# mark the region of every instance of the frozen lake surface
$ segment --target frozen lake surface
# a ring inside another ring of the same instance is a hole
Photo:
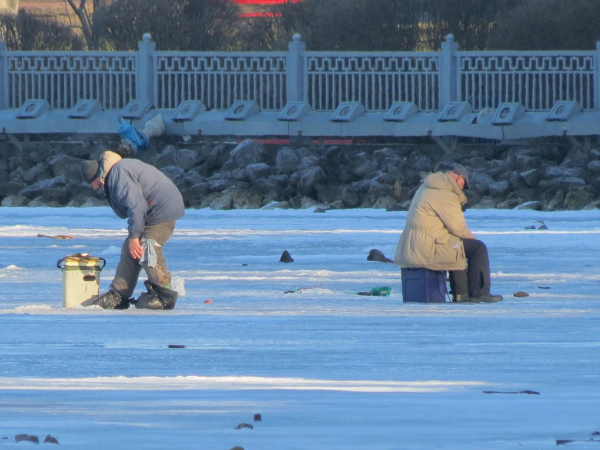
[[[186,296],[179,299],[175,311],[106,311],[99,308],[61,308],[62,276],[55,263],[66,255],[83,252],[105,257],[108,263],[102,274],[101,292],[106,291],[114,274],[127,225],[107,208],[0,208],[0,450],[34,445],[14,442],[16,433],[56,437],[63,449],[188,449],[229,450],[237,445],[247,450],[370,449],[465,449],[552,448],[558,439],[589,440],[600,427],[600,211],[556,212],[469,210],[466,214],[471,230],[489,246],[492,269],[492,291],[505,297],[497,304],[458,305],[403,304],[398,266],[365,260],[371,248],[377,248],[392,258],[407,213],[376,210],[345,210],[314,214],[312,210],[234,211],[188,210],[165,249],[171,272],[186,279]],[[363,297],[354,293],[385,285],[395,289],[389,297]],[[600,448],[597,442],[573,442],[565,448]],[[73,236],[72,241],[37,238],[39,234]],[[525,230],[526,225],[541,225],[535,220],[544,220],[549,231]],[[291,264],[278,263],[284,249],[296,260]],[[514,298],[516,291],[528,292],[530,297]],[[253,424],[254,428],[235,429],[239,423]],[[185,345],[186,349],[168,349],[170,344]],[[253,422],[254,414],[262,414],[262,422]],[[309,287],[288,295],[284,291]],[[513,392],[534,391],[540,395]]]

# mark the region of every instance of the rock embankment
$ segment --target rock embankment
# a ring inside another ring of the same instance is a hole
[[[551,210],[596,208],[600,192],[600,151],[579,146],[537,143],[522,146],[482,145],[465,146],[452,155],[447,155],[436,145],[404,144],[391,146],[357,145],[322,147],[265,146],[253,140],[246,140],[240,143],[194,143],[173,145],[161,140],[139,157],[159,169],[175,182],[181,191],[187,207],[220,209],[269,208],[301,208],[320,206],[326,209],[367,208],[407,209],[413,194],[424,176],[457,161],[470,169],[472,190],[467,191],[470,208],[524,208],[540,210]],[[90,206],[107,204],[102,195],[97,194],[79,178],[79,165],[83,159],[96,158],[110,143],[104,142],[46,142],[28,143],[19,151],[7,142],[0,146],[0,199],[3,206]]]

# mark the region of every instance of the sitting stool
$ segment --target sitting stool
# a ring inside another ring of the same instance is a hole
[[[433,303],[442,303],[450,301],[447,296],[446,271],[436,271],[423,268],[401,268],[402,289],[403,301],[408,302]]]

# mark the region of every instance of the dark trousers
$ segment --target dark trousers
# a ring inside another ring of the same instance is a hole
[[[175,222],[168,222],[150,226],[146,226],[141,238],[151,239],[155,240],[160,246],[155,246],[155,250],[157,257],[157,267],[149,267],[146,260],[141,266],[138,259],[133,259],[129,252],[129,241],[127,238],[122,246],[121,253],[121,257],[116,272],[115,277],[110,287],[111,290],[119,294],[122,298],[127,299],[131,297],[136,286],[142,267],[145,271],[149,281],[155,284],[166,286],[171,282],[171,276],[168,270],[166,259],[164,257],[162,246],[164,246],[173,233],[175,226]]]
[[[450,282],[451,290],[454,295],[467,295],[470,297],[478,297],[488,295],[490,292],[491,283],[490,274],[490,267],[488,253],[486,245],[481,241],[473,239],[463,239],[463,243],[467,262],[467,270],[457,271],[450,271]]]

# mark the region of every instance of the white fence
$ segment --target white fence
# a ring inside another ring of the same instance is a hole
[[[70,109],[80,99],[99,100],[107,110],[121,109],[131,100],[149,100],[159,109],[175,109],[183,100],[199,100],[212,109],[228,109],[236,100],[256,100],[264,111],[282,110],[287,101],[307,101],[315,111],[334,111],[340,102],[359,101],[370,111],[387,111],[394,101],[414,102],[421,111],[438,111],[449,101],[469,101],[477,112],[484,108],[494,108],[504,102],[520,102],[530,111],[548,111],[557,100],[578,101],[586,111],[598,110],[599,75],[599,51],[500,52],[463,52],[451,38],[442,44],[442,51],[429,53],[391,52],[308,52],[297,34],[288,52],[257,53],[173,52],[156,52],[154,44],[146,34],[138,52],[9,52],[0,41],[0,109],[17,109],[27,100],[47,100],[54,109]]]

